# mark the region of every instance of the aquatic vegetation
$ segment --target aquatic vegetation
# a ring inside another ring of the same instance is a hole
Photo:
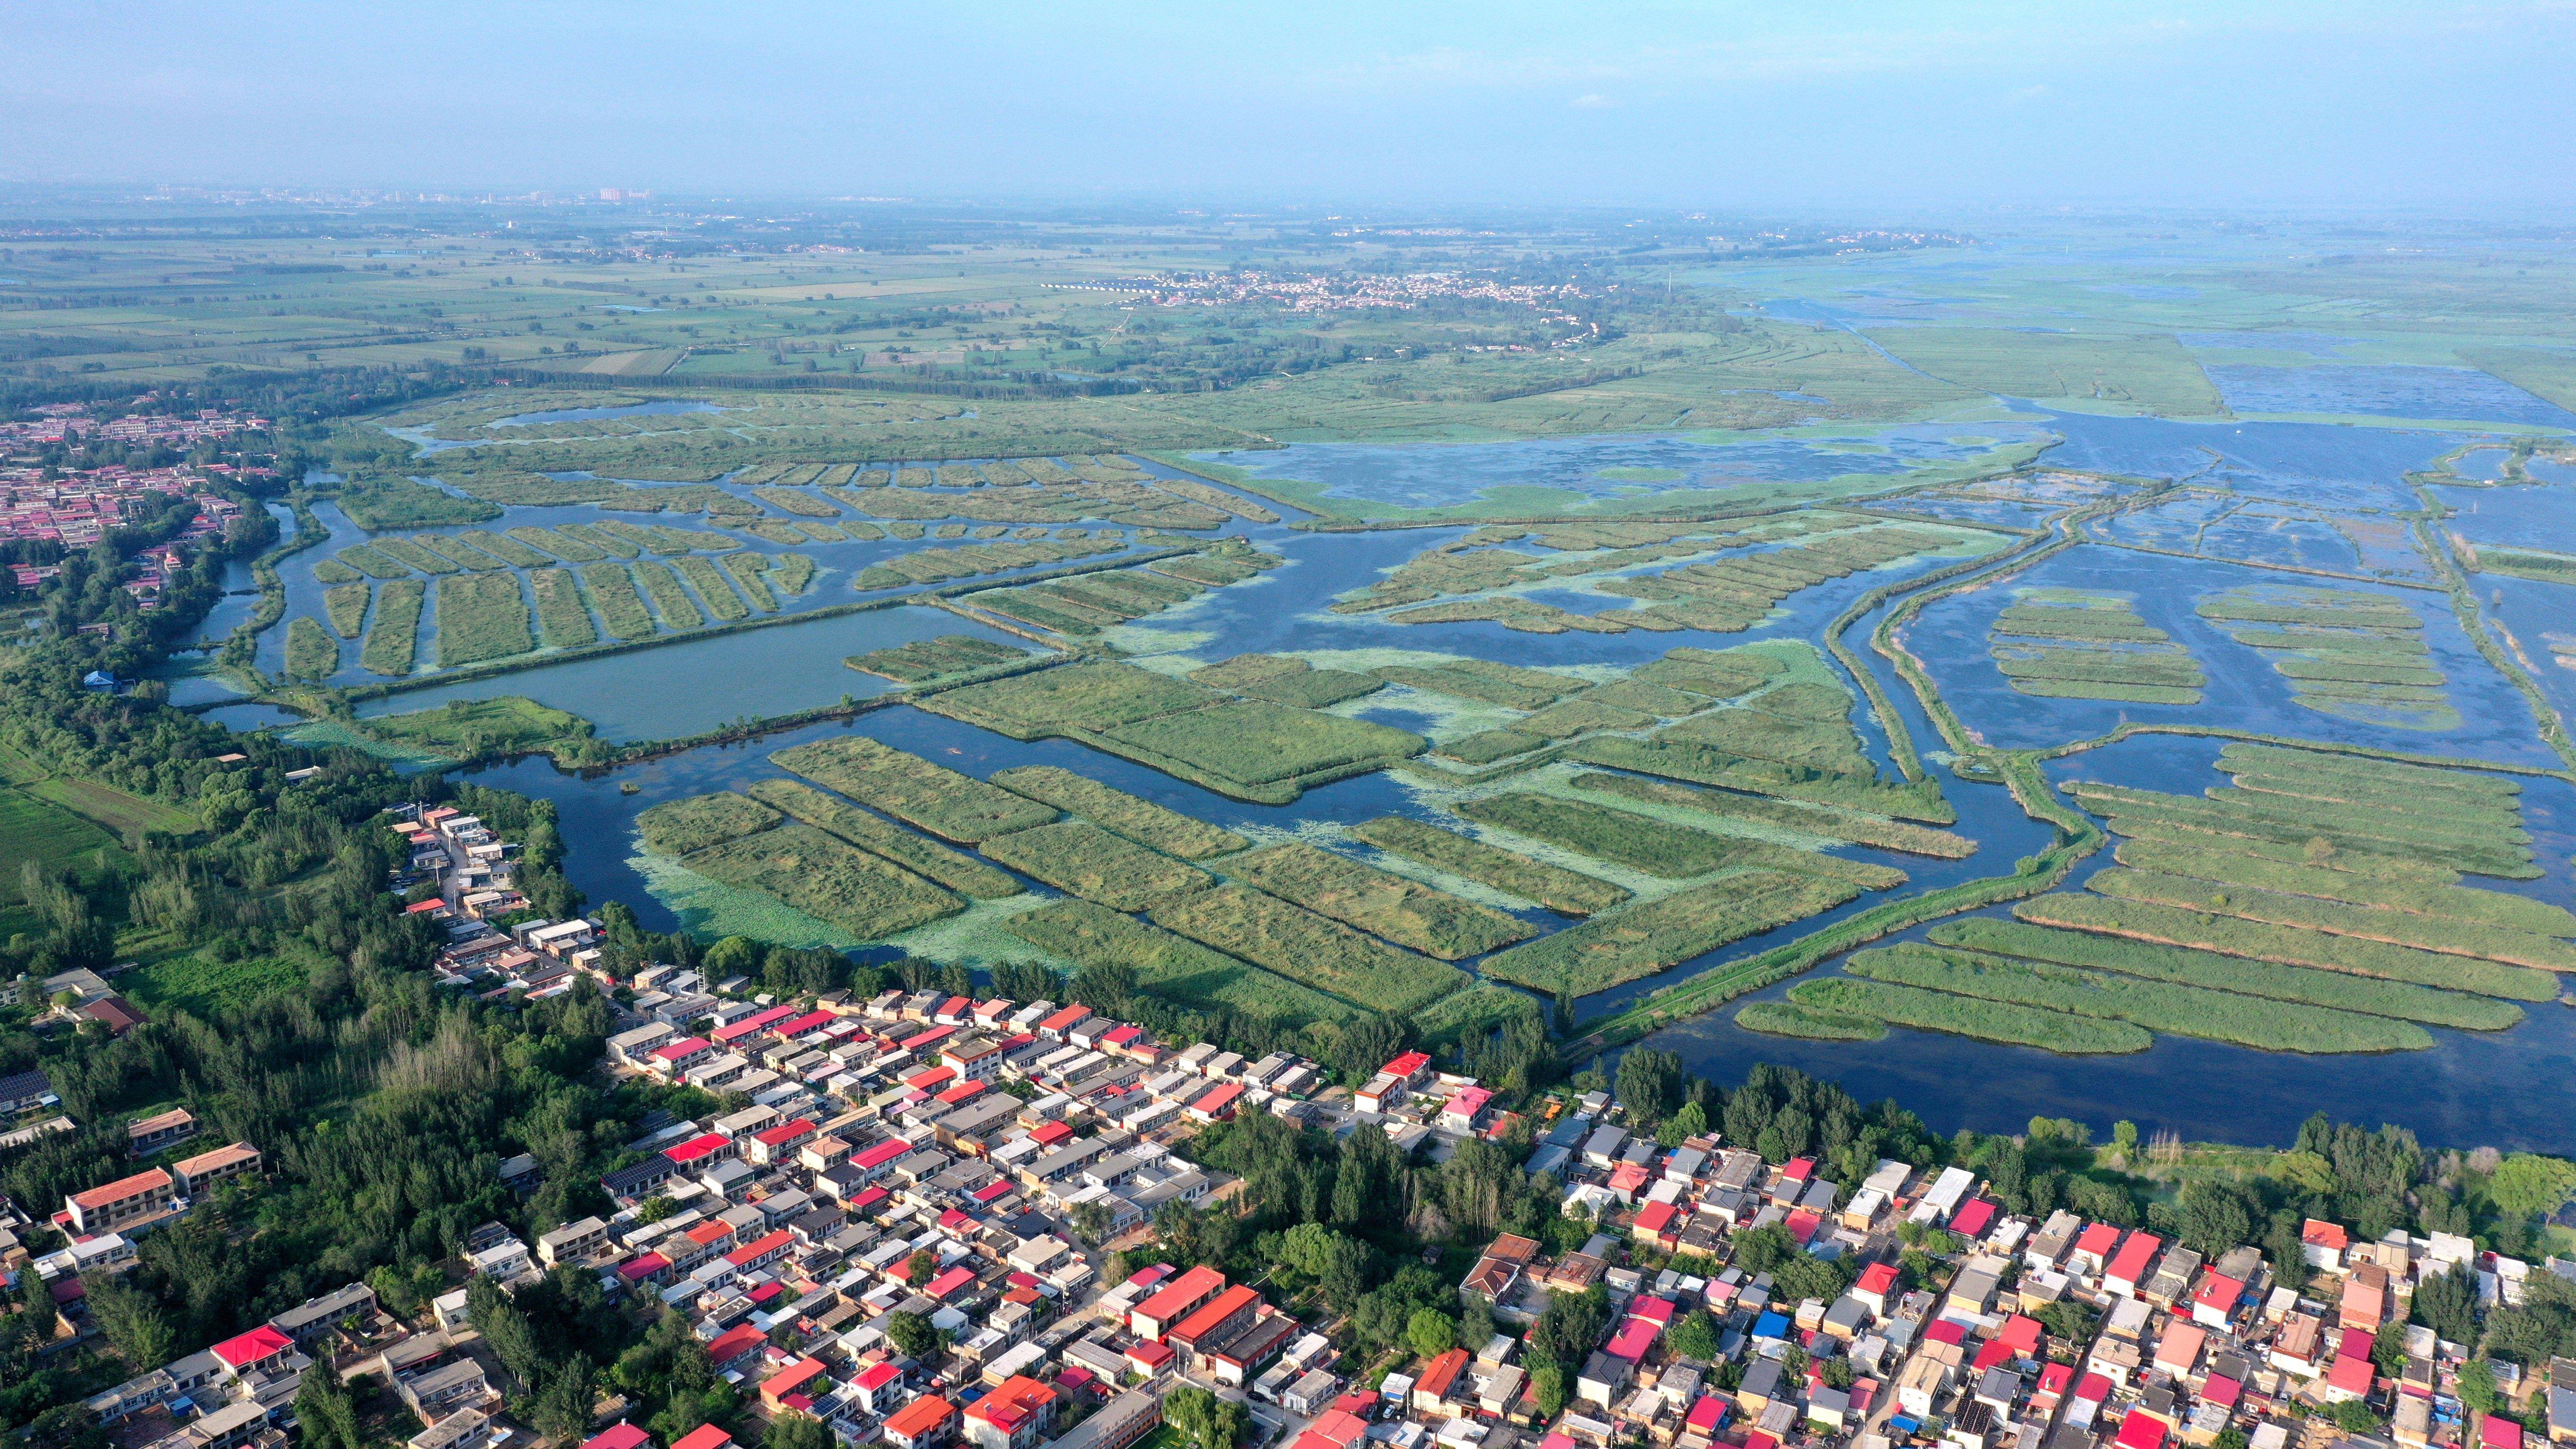
[[[857,849],[813,827],[801,824],[787,824],[717,844],[681,858],[686,869],[723,883],[759,891],[815,918],[844,927],[863,939],[878,940],[966,909],[964,900],[878,856]]]
[[[2291,683],[2294,700],[2304,706],[2339,718],[2420,730],[2457,729],[2461,719],[2441,687],[2447,682],[2423,641],[2424,624],[2412,608],[2397,598],[2362,590],[2254,584],[2207,596],[2195,606],[2202,616],[2222,625],[2237,642],[2261,651]]]
[[[1008,873],[881,819],[833,795],[796,781],[771,778],[751,782],[744,790],[757,801],[961,894],[993,900],[1023,893],[1022,886]]]
[[[1226,884],[1161,906],[1149,914],[1154,923],[1313,988],[1374,1010],[1400,1014],[1415,1012],[1467,983],[1468,978],[1455,968],[1399,948],[1290,903],[1245,886]]]
[[[2087,882],[2088,889],[2105,896],[2250,921],[2548,970],[2576,971],[2576,944],[2539,934],[2458,919],[2308,897],[2126,868],[2099,870]]]
[[[1573,676],[1474,659],[1460,659],[1437,665],[1386,665],[1370,671],[1378,679],[1449,696],[1525,710],[1537,710],[1588,689],[1590,682]]]
[[[529,611],[515,573],[453,575],[438,580],[436,612],[438,667],[445,668],[528,653],[536,647],[529,626]]]
[[[761,612],[776,612],[779,605],[764,576],[770,563],[766,556],[747,551],[724,556],[720,561],[725,572],[731,576],[753,608]]]
[[[1419,736],[1373,723],[1250,700],[1230,699],[1201,685],[1118,663],[1069,664],[942,692],[922,701],[922,708],[1024,740],[1060,735],[1236,797],[1280,804],[1294,799],[1307,785],[1366,771],[1420,752],[1427,744]]]
[[[1546,739],[1512,729],[1497,729],[1483,731],[1433,746],[1433,753],[1474,766],[1487,765],[1537,749],[1549,743]]]
[[[1119,911],[1143,911],[1178,895],[1213,883],[1205,871],[1135,844],[1084,820],[1066,820],[984,840],[978,848],[989,858],[1058,889]]]
[[[487,502],[457,498],[439,489],[402,477],[364,477],[348,479],[337,485],[333,496],[342,513],[364,530],[375,532],[400,528],[418,528],[479,521],[499,516],[500,509]]]
[[[1159,996],[1184,1005],[1216,1007],[1288,1025],[1350,1018],[1360,1011],[1346,1002],[1158,927],[1080,899],[1068,899],[1011,920],[1007,929],[1030,944],[1085,967],[1122,966],[1135,970],[1139,985]]]
[[[652,618],[626,567],[616,561],[584,565],[579,573],[610,637],[621,643],[653,636],[656,631]]]
[[[905,684],[916,684],[1025,659],[1030,651],[1021,647],[961,634],[951,634],[849,656],[843,661],[847,667]]]
[[[417,650],[417,632],[427,589],[423,582],[406,578],[384,584],[377,592],[371,623],[361,654],[360,665],[369,672],[392,677],[412,674]]]
[[[495,571],[508,567],[503,560],[463,542],[459,537],[415,533],[404,542],[468,571],[484,572]]]
[[[2129,836],[2140,825],[2162,825],[2304,847],[2313,840],[2331,849],[2394,856],[2468,872],[2514,878],[2536,878],[2527,832],[2486,812],[2474,812],[2455,818],[2399,814],[2385,808],[2242,790],[2207,798],[2172,795],[2078,780],[2063,787],[2078,803],[2110,820],[2113,831]]]
[[[552,648],[576,647],[597,642],[597,631],[571,572],[562,568],[544,568],[531,571],[529,579],[535,600],[539,627],[545,646]]]
[[[1285,842],[1230,859],[1223,866],[1225,874],[1297,905],[1438,959],[1454,961],[1488,952],[1536,934],[1536,928],[1513,917],[1341,855],[1298,842]]]
[[[974,543],[955,548],[930,549],[892,556],[860,570],[852,586],[861,591],[940,583],[1035,566],[1060,563],[1119,551],[1125,547],[1123,539],[1089,539]],[[993,607],[990,596],[975,595],[976,601]]]
[[[795,487],[776,487],[754,487],[748,490],[757,499],[790,514],[813,518],[830,519],[840,517],[840,509]],[[816,466],[818,477],[821,464]]]
[[[359,637],[370,599],[370,588],[364,582],[352,582],[331,587],[324,592],[324,604],[334,632],[344,639]]]
[[[1871,814],[1941,826],[1956,824],[1957,812],[1941,796],[1936,780],[1902,783],[1830,775],[1734,755],[1716,747],[1695,742],[1603,736],[1578,741],[1566,755],[1579,762],[1748,793],[1847,808]]]
[[[1733,942],[1829,910],[1860,895],[1859,887],[1815,877],[1757,868],[1592,918],[1555,934],[1507,949],[1480,962],[1482,974],[1544,991],[1586,995],[1659,973]]]
[[[2525,1012],[2509,1002],[2462,992],[2338,972],[2276,964],[2210,952],[2045,927],[1993,917],[1972,917],[1934,926],[1928,938],[1938,946],[2131,975],[2272,1000],[2298,1003],[2469,1030],[2501,1030],[2524,1020]]]
[[[1746,1030],[1779,1036],[1832,1041],[1876,1041],[1886,1036],[1886,1024],[1874,1018],[1801,1006],[1791,1001],[1752,1002],[1739,1009],[1732,1020]]]
[[[423,547],[413,539],[397,538],[377,538],[369,545],[376,553],[414,570],[437,576],[457,575],[464,570],[457,562]],[[355,564],[349,556],[355,550],[344,550],[340,556]]]
[[[1526,899],[1564,916],[1587,916],[1616,907],[1631,898],[1625,888],[1405,817],[1385,816],[1350,827],[1351,835],[1388,853]]]
[[[1490,982],[1479,981],[1440,1000],[1414,1018],[1423,1049],[1436,1052],[1463,1042],[1482,1045],[1494,1032],[1526,1023],[1544,1032],[1545,1011],[1541,1002],[1526,992]]]
[[[571,524],[556,525],[554,532],[564,538],[574,540],[600,549],[604,555],[630,560],[640,557],[643,551],[642,545],[630,539],[610,533],[602,526]]]
[[[632,565],[634,577],[641,583],[666,627],[674,631],[683,631],[701,627],[705,620],[666,562],[646,560]]]
[[[1765,685],[1789,670],[1787,663],[1776,655],[1752,649],[1712,651],[1684,646],[1632,671],[1629,680],[1720,700],[1737,698]]]
[[[360,582],[367,576],[337,558],[319,560],[313,567],[313,575],[317,582],[327,585],[342,585]]]
[[[970,844],[1053,821],[1058,812],[1053,808],[860,736],[847,736],[803,744],[772,754],[772,761],[787,770],[947,840]]]
[[[2547,1001],[2558,995],[2557,978],[2549,972],[2373,940],[2209,914],[2183,908],[2076,893],[2052,893],[2016,904],[2013,915],[2025,922],[2238,956],[2281,964],[2357,974],[2520,1001]]]
[[[2221,837],[2212,837],[2213,846],[2203,847],[2166,841],[2126,840],[2117,848],[2116,859],[2143,874],[2193,878],[2215,884],[2412,913],[2472,927],[2491,927],[2546,936],[2576,937],[2576,915],[2559,906],[2504,892],[2422,881],[2390,880],[2325,867],[2266,860],[2217,847]]]
[[[1976,850],[1976,842],[1953,833],[1822,805],[1779,800],[1622,775],[1588,774],[1576,775],[1569,783],[1578,790],[1621,796],[1638,802],[1692,810],[1725,820],[1771,826],[1826,839],[1943,859],[1964,859]]]
[[[2132,1023],[2091,1018],[2004,1002],[1983,1000],[1885,982],[1830,978],[1802,983],[1789,990],[1790,1003],[1811,1010],[1871,1018],[1912,1029],[1948,1033],[2001,1044],[2031,1046],[2062,1055],[2119,1054],[2143,1051],[2152,1045],[2152,1034]]]
[[[656,526],[647,527],[620,520],[605,520],[589,526],[592,533],[603,540],[615,540],[660,556],[673,556],[690,552],[695,545],[683,531]]]
[[[663,802],[647,809],[637,817],[637,826],[648,848],[666,855],[681,856],[727,841],[777,826],[782,818],[777,809],[737,793],[720,792]]]
[[[290,678],[302,681],[322,680],[337,672],[340,658],[338,644],[329,631],[309,616],[298,615],[290,622],[286,638],[286,669]]]
[[[334,561],[376,580],[396,580],[409,578],[411,571],[405,565],[370,545],[360,544],[339,550],[333,557]]]
[[[749,617],[750,609],[722,576],[713,561],[693,556],[675,558],[670,564],[694,589],[706,608],[722,621],[736,622]]]
[[[617,498],[634,491],[620,483],[600,478],[576,480],[551,478],[541,473],[504,470],[466,473],[442,473],[442,477],[468,495],[494,504],[521,506],[553,506],[595,502]]]
[[[802,554],[787,553],[772,560],[773,580],[777,588],[790,595],[802,595],[809,591],[819,569],[813,559]]]
[[[996,772],[989,781],[1015,793],[1084,818],[1101,827],[1160,852],[1187,860],[1204,860],[1243,849],[1249,842],[1241,835],[1166,808],[1056,766],[1023,766]]]
[[[2172,982],[1907,945],[1859,952],[1846,961],[1845,970],[1853,976],[2090,1017],[2130,1021],[2151,1031],[2227,1042],[2265,1050],[2324,1054],[2429,1049],[2432,1037],[2416,1024],[2317,1006],[2264,1000]]]
[[[1849,881],[1863,889],[1887,889],[1906,881],[1903,872],[1865,862],[1850,861],[1743,837],[1723,836],[1676,825],[1646,815],[1581,800],[1528,792],[1511,792],[1460,803],[1455,809],[1467,818],[1665,879],[1689,879],[1723,870],[1754,867],[1775,871],[1790,870]]]
[[[1999,616],[1992,628],[1994,662],[2017,692],[2039,696],[2182,705],[2198,704],[2207,678],[2196,660],[2164,631],[2144,623],[2126,595],[2070,589],[2032,589]]]
[[[1518,732],[1540,736],[1552,740],[1561,740],[1596,731],[1623,731],[1640,729],[1656,724],[1656,717],[1603,704],[1585,695],[1531,713],[1513,728]]]
[[[542,551],[566,562],[583,563],[599,561],[607,556],[606,551],[581,538],[544,527],[524,526],[509,529],[505,542],[518,544],[516,562],[522,562],[528,555]]]
[[[1216,689],[1292,707],[1316,709],[1371,693],[1384,687],[1383,679],[1343,670],[1314,668],[1309,661],[1291,656],[1245,654],[1189,672],[1192,680]]]

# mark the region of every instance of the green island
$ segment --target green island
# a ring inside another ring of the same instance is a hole
[[[1082,819],[1060,821],[986,839],[977,847],[988,858],[1065,892],[1122,912],[1144,911],[1173,898],[1212,885],[1212,878],[1198,867],[1158,854]]]
[[[1410,949],[1448,962],[1484,954],[1535,934],[1535,928],[1515,918],[1352,859],[1299,842],[1285,842],[1225,860],[1223,873],[1292,903]]]
[[[1006,873],[924,837],[903,830],[834,795],[791,780],[765,779],[751,782],[745,792],[759,802],[961,894],[980,899],[1003,898],[1021,893],[1021,885]]]
[[[2144,623],[2127,596],[2072,589],[2032,589],[1998,616],[1991,630],[1993,660],[2015,691],[2038,696],[2179,705],[2199,704],[2207,678],[2199,663],[2164,631]]]

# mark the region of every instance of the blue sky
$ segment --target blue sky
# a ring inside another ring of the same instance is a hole
[[[1871,210],[2115,204],[2396,208],[2557,213],[2576,201],[2576,100],[2555,73],[2576,46],[2571,3],[1882,4],[1760,3],[1518,5],[1513,3],[1079,4],[271,3],[0,3],[0,181],[159,181],[516,189],[621,185],[688,194],[1199,200],[1222,204],[1575,203]]]

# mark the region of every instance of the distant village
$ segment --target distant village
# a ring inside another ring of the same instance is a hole
[[[2466,1348],[2406,1322],[2411,1295],[2447,1275],[2490,1304],[2516,1304],[2537,1273],[2576,1278],[2576,1262],[2522,1263],[2447,1234],[2365,1239],[2334,1221],[2303,1224],[2301,1287],[2286,1286],[2252,1243],[2212,1253],[2078,1214],[2017,1215],[1971,1170],[1884,1159],[1859,1182],[1835,1182],[1808,1156],[1776,1162],[1711,1130],[1659,1141],[1604,1091],[1557,1091],[1512,1114],[1481,1083],[1406,1051],[1353,1087],[1287,1051],[1252,1059],[1208,1043],[1173,1042],[1080,1005],[906,990],[783,998],[667,964],[612,973],[596,921],[537,919],[513,885],[519,848],[455,808],[404,808],[382,818],[410,851],[393,884],[446,936],[437,979],[456,992],[541,999],[588,979],[619,995],[607,1070],[625,1079],[701,1087],[724,1105],[695,1120],[657,1114],[599,1185],[614,1209],[525,1238],[498,1222],[471,1232],[441,1294],[407,1318],[355,1283],[93,1396],[86,1409],[123,1449],[277,1449],[306,1374],[388,1388],[418,1423],[408,1449],[531,1443],[467,1306],[477,1277],[510,1287],[568,1268],[640,1314],[679,1313],[746,1406],[730,1427],[702,1426],[666,1445],[633,1421],[599,1423],[584,1449],[723,1449],[785,1414],[809,1415],[849,1449],[1127,1449],[1156,1435],[1185,1387],[1242,1406],[1254,1442],[1296,1449],[1927,1449],[2528,1449],[2518,1422],[2463,1406]],[[1453,1287],[1497,1332],[1391,1361],[1354,1352],[1346,1323],[1204,1262],[1137,1262],[1170,1204],[1227,1212],[1244,1185],[1192,1156],[1198,1135],[1254,1113],[1335,1135],[1376,1132],[1434,1162],[1475,1141],[1535,1141],[1520,1171],[1560,1192],[1565,1235],[1496,1235]],[[86,1287],[134,1261],[133,1241],[219,1194],[259,1191],[260,1144],[203,1145],[183,1109],[131,1124],[136,1172],[77,1192],[45,1216],[69,1245],[36,1258],[11,1237],[0,1254],[50,1285],[72,1342],[85,1332]],[[1524,1360],[1529,1331],[1569,1297],[1601,1305],[1559,1404]],[[2576,1362],[2559,1361],[2495,1384],[2560,1443],[2576,1443]],[[532,1191],[539,1164],[524,1155],[498,1165],[502,1186]]]
[[[0,423],[0,541],[58,545],[67,553],[88,548],[132,517],[135,501],[145,494],[192,498],[198,507],[194,519],[178,537],[135,558],[141,572],[123,586],[146,609],[157,607],[170,579],[195,545],[220,534],[241,509],[234,501],[206,490],[208,481],[241,478],[240,465],[220,461],[152,467],[115,464],[76,469],[48,468],[38,460],[39,449],[109,441],[185,452],[204,442],[268,429],[270,420],[245,413],[202,409],[192,416],[138,413],[108,418],[93,417],[87,404],[59,404],[38,408],[34,420]],[[23,591],[38,588],[59,573],[59,564],[19,561],[10,565],[14,584]]]

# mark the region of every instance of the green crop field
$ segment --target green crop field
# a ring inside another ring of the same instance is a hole
[[[286,641],[286,670],[291,680],[310,681],[325,679],[338,671],[340,660],[338,645],[330,632],[312,618],[300,615],[290,621]]]
[[[774,764],[945,839],[970,844],[1054,821],[1057,810],[858,735],[803,744],[771,755]]]
[[[1353,836],[1393,855],[1530,901],[1562,915],[1584,917],[1617,907],[1631,897],[1625,888],[1405,817],[1385,816],[1350,827]]]
[[[527,653],[536,647],[529,628],[529,613],[517,574],[502,573],[455,576],[438,579],[435,620],[438,667],[445,668]]]
[[[2558,995],[2557,977],[2546,971],[2369,940],[2216,915],[2158,904],[2113,900],[2099,895],[2054,893],[2019,903],[2013,913],[2023,921],[2322,970],[2339,971],[2519,1001],[2549,1001]]]
[[[795,781],[763,778],[744,787],[758,801],[961,894],[992,900],[1019,894],[1023,887],[1007,873],[886,821],[839,798]]]
[[[1466,984],[1468,978],[1455,968],[1393,946],[1297,906],[1243,886],[1227,884],[1164,905],[1150,914],[1156,924],[1303,984],[1366,1008],[1400,1015],[1415,1012]]]
[[[364,582],[352,582],[331,587],[324,592],[324,604],[334,632],[344,639],[356,639],[362,632],[371,592]]]
[[[663,802],[647,809],[636,820],[647,847],[661,854],[680,856],[779,825],[781,817],[777,809],[739,794],[723,792]]]
[[[879,940],[965,909],[964,900],[876,855],[861,851],[811,826],[793,822],[731,840],[687,855],[681,862],[688,870],[722,883],[761,892],[804,914],[843,928],[863,940]]]
[[[1944,859],[1964,859],[1976,850],[1975,842],[1948,832],[1828,807],[1697,788],[1621,775],[1581,774],[1570,782],[1576,789],[1614,795],[1639,802],[1691,810],[1724,820],[1776,827],[1819,838]]]
[[[1239,834],[1179,813],[1056,766],[1023,766],[996,772],[991,783],[1077,816],[1154,850],[1186,860],[1204,860],[1243,849],[1249,843]]]
[[[1755,870],[1620,909],[1486,958],[1479,967],[1484,975],[1546,991],[1587,995],[1661,972],[1746,937],[1819,914],[1858,896],[1858,888],[1811,877]]]
[[[582,566],[580,577],[610,638],[624,643],[650,637],[656,632],[651,615],[625,566],[615,562],[603,562]]]
[[[547,647],[576,647],[597,642],[598,635],[571,571],[557,567],[534,570],[529,576],[542,638]]]
[[[1212,884],[1212,878],[1203,870],[1145,848],[1083,820],[1066,820],[984,840],[978,848],[988,858],[1065,892],[1125,912],[1145,911],[1174,897]]]
[[[1737,1011],[1733,1019],[1736,1025],[1748,1030],[1778,1036],[1830,1041],[1875,1041],[1886,1036],[1886,1024],[1875,1018],[1801,1006],[1791,1001],[1751,1002]]]
[[[1426,955],[1450,962],[1482,954],[1536,934],[1536,928],[1515,918],[1352,859],[1295,841],[1271,846],[1226,861],[1225,875],[1245,881],[1272,895]]]
[[[1934,926],[1928,937],[1935,945],[2048,963],[2122,973],[2251,996],[2470,1030],[2501,1030],[2524,1020],[2524,1010],[2508,1002],[2455,991],[2142,942],[2115,936],[2098,936],[1989,917],[1975,917]]]
[[[1359,1013],[1351,1004],[1172,932],[1080,899],[1069,899],[1012,919],[1007,928],[1022,940],[1084,967],[1123,966],[1135,971],[1139,984],[1154,994],[1182,1004],[1225,1009],[1253,1018],[1291,1025],[1346,1019]]]
[[[1869,1018],[1914,1029],[1958,1035],[2000,1044],[2030,1046],[2062,1055],[2123,1054],[2147,1050],[2154,1040],[2149,1032],[2129,1022],[2097,1019],[2010,1003],[1978,999],[1891,983],[1844,978],[1830,978],[1802,983],[1790,989],[1789,1002],[1809,1010]]]
[[[361,667],[378,675],[403,676],[413,672],[417,650],[417,633],[427,587],[418,580],[402,579],[384,584],[378,591],[371,624],[361,654]]]
[[[19,902],[24,869],[31,863],[51,872],[75,867],[103,851],[108,860],[122,862],[127,858],[118,836],[63,804],[39,797],[23,787],[0,787],[0,899]]]
[[[1844,970],[1857,977],[2091,1017],[2132,1022],[2150,1031],[2220,1041],[2266,1050],[2316,1054],[2429,1049],[2433,1038],[2419,1026],[2383,1017],[2252,997],[2171,982],[1908,945],[1860,952],[1846,960]]]

